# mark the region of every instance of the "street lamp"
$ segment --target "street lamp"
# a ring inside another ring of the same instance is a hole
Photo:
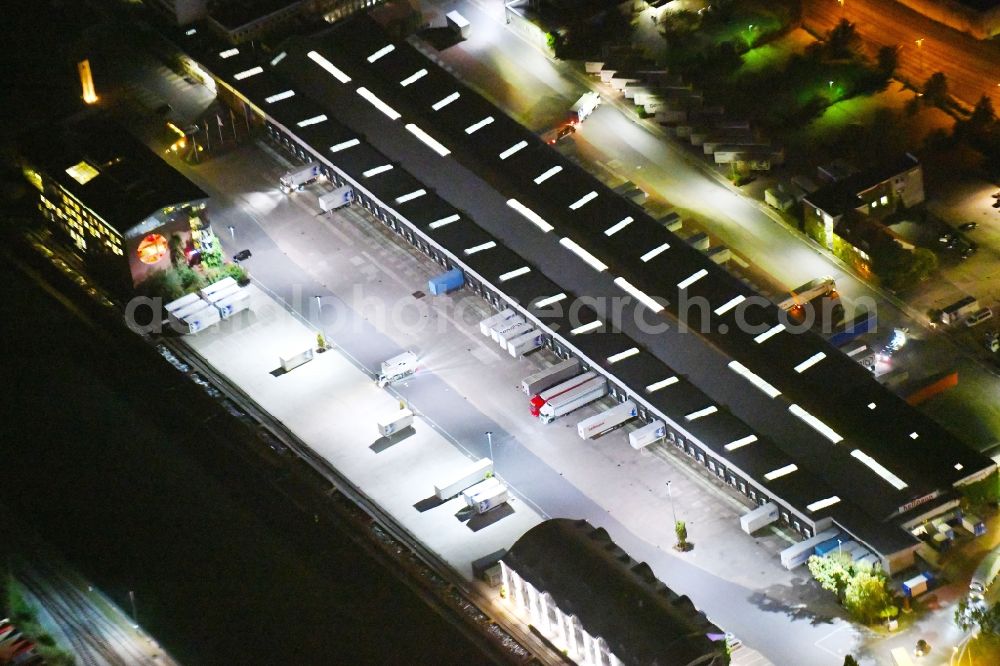
[[[925,38],[922,37],[915,40],[915,44],[917,45],[918,49],[918,74],[923,72],[923,66],[922,45]]]
[[[493,461],[493,453],[492,438],[493,434],[492,431],[486,431],[485,434],[488,440],[489,454],[490,460]],[[495,462],[494,467],[495,469]]]
[[[672,481],[668,480],[666,483],[668,496],[670,503],[674,525],[676,526],[677,522],[676,513],[674,503],[672,498],[671,487]]]
[[[841,539],[837,539],[838,553],[838,555],[840,555],[842,551],[841,550],[841,546],[842,542]]]
[[[228,228],[229,231],[233,240],[235,240],[235,228],[233,225],[229,225]]]

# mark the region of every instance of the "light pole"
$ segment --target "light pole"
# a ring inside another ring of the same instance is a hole
[[[135,595],[134,590],[129,590],[129,596],[132,608],[133,628],[138,628],[138,621],[136,608]]]
[[[235,240],[235,228],[233,225],[229,225],[228,228],[229,231],[233,240]]]
[[[915,44],[917,45],[918,49],[918,77],[923,75],[923,66],[922,45],[925,38],[922,37],[915,40]]]
[[[842,551],[841,552],[841,547],[842,541],[839,539],[837,539],[838,553],[838,555],[840,555]]]
[[[485,435],[488,441],[489,455],[491,462],[493,461],[493,453],[492,438],[493,434],[492,431],[485,431]],[[494,469],[496,466],[494,462]]]
[[[677,520],[675,508],[674,503],[672,498],[671,487],[672,481],[668,481],[666,482],[668,497],[670,503],[674,525],[676,526]]]

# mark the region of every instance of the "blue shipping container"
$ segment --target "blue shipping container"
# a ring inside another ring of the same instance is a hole
[[[841,330],[833,334],[829,339],[829,343],[836,347],[842,346],[859,336],[875,329],[877,322],[877,316],[872,312],[866,312],[860,314]]]
[[[838,541],[843,544],[844,540],[843,538],[832,538],[821,543],[815,546],[814,550],[814,554],[818,556],[822,556],[834,551],[838,548]]]
[[[428,291],[433,295],[442,295],[458,289],[462,287],[464,283],[464,275],[460,269],[455,268],[444,273],[433,277],[428,282]]]

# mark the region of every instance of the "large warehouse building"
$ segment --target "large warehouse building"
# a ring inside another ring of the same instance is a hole
[[[182,47],[263,125],[272,138],[303,161],[315,161],[333,183],[353,186],[356,203],[445,268],[461,268],[469,287],[499,308],[511,307],[549,335],[549,348],[606,375],[615,398],[635,400],[643,420],[663,420],[668,442],[759,506],[773,503],[775,516],[807,538],[840,533],[874,553],[891,573],[911,565],[919,542],[908,529],[957,506],[958,487],[989,475],[996,466],[876,382],[869,373],[812,332],[794,332],[779,309],[650,217],[642,208],[617,195],[405,42],[393,42],[370,19],[361,16],[317,35],[291,39],[270,53],[221,45],[197,29],[177,35]]]

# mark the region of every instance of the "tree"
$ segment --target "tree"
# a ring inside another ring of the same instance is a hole
[[[893,76],[898,66],[898,51],[896,47],[888,46],[884,46],[879,49],[876,56],[877,66],[877,71],[887,80]]]
[[[840,19],[842,20],[827,33],[826,48],[829,56],[833,58],[847,58],[852,57],[860,40],[856,32],[855,25],[846,19]]]
[[[325,350],[327,346],[325,338],[323,334],[320,331],[317,335],[317,348],[320,350]]]
[[[677,545],[681,550],[685,550],[688,544],[687,539],[688,533],[687,535],[686,522],[678,520],[675,524],[675,532],[677,540]]]
[[[948,96],[948,83],[945,75],[941,72],[936,72],[928,78],[923,87],[923,92],[925,103],[941,107],[946,104]]]
[[[835,594],[841,599],[850,577],[850,566],[852,559],[848,554],[835,551],[825,556],[811,556],[806,562],[811,574],[820,584],[822,588]]]
[[[880,618],[890,617],[896,614],[889,609],[894,606],[892,595],[887,587],[885,577],[880,572],[863,570],[858,572],[848,581],[844,594],[844,605],[850,614],[860,621],[869,624]]]
[[[168,243],[170,254],[171,263],[175,268],[182,266],[187,265],[187,260],[184,251],[184,244],[182,236],[178,234],[174,234],[170,236]]]
[[[990,96],[982,95],[973,110],[968,120],[971,125],[976,127],[987,128],[996,122],[996,115]]]
[[[853,656],[849,654],[845,656],[843,666],[860,666],[857,660]]]

